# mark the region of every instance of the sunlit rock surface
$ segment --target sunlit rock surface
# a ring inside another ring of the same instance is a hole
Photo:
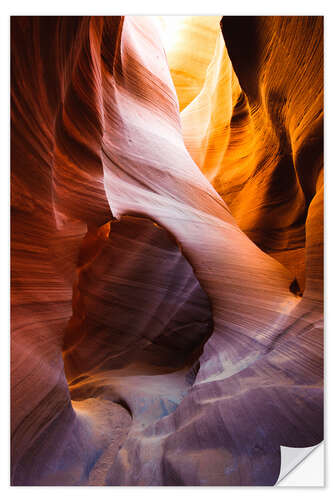
[[[12,140],[11,151],[12,258],[11,409],[12,485],[273,485],[280,472],[280,446],[312,447],[323,439],[323,364],[322,341],[323,315],[322,18],[296,17],[224,17],[212,17],[183,19],[173,45],[163,45],[163,22],[156,17],[116,17],[12,18],[11,37]]]
[[[239,226],[258,246],[288,267],[297,277],[303,290],[305,281],[305,226],[309,206],[318,189],[316,185],[322,166],[323,144],[323,63],[322,19],[310,17],[238,17],[223,17],[221,24],[222,32],[217,41],[214,55],[207,70],[205,81],[196,97],[181,113],[183,133],[186,146],[192,157],[228,205]],[[174,79],[178,93],[182,94],[182,86]],[[173,58],[169,57],[172,72],[174,63]],[[201,76],[198,72],[196,79],[201,85]]]

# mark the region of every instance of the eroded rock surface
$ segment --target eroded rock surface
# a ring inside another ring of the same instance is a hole
[[[13,17],[11,29],[12,114],[11,151],[12,258],[11,409],[12,481],[13,485],[274,485],[280,471],[280,446],[309,447],[323,440],[323,310],[322,19],[309,17],[224,17],[220,33],[214,19],[188,23],[194,45],[206,39],[210,56],[200,53],[187,76],[172,80],[182,61],[175,47],[168,63],[156,21],[149,17],[120,17]],[[192,85],[181,98],[188,75]],[[183,46],[183,57],[197,57]],[[186,30],[179,40],[186,44]]]

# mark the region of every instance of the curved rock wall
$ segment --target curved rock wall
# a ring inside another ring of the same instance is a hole
[[[182,94],[185,80],[175,78],[175,67],[181,68],[181,52],[168,62],[156,20],[150,17],[12,18],[11,35],[12,141],[11,228],[12,274],[12,484],[203,485],[274,485],[280,470],[280,446],[311,446],[323,440],[322,347],[323,298],[322,41],[322,19],[305,17],[222,18],[222,36],[210,19],[191,27],[194,44],[206,38],[209,55],[193,62],[192,91]]]
[[[284,17],[226,16],[221,22],[223,36],[217,42],[214,56],[207,71],[205,82],[200,92],[181,114],[184,139],[191,156],[226,202],[240,227],[258,246],[288,267],[296,276],[303,291],[305,280],[305,225],[309,206],[316,192],[316,185],[323,163],[323,22],[321,17]],[[176,83],[177,92],[183,89]]]

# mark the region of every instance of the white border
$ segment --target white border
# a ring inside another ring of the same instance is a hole
[[[290,489],[286,488],[257,488],[235,487],[231,488],[205,487],[196,488],[192,487],[151,487],[147,488],[107,487],[94,489],[77,487],[65,488],[25,487],[9,488],[9,305],[9,134],[9,15],[86,15],[91,14],[118,15],[122,14],[163,15],[210,15],[222,14],[247,15],[325,15],[325,184],[330,186],[329,179],[332,166],[329,161],[332,141],[328,139],[329,114],[332,68],[330,61],[332,55],[328,50],[333,30],[331,19],[331,1],[298,1],[282,0],[278,2],[234,0],[230,1],[191,0],[187,2],[174,0],[159,4],[154,0],[122,0],[118,2],[94,0],[90,2],[59,0],[55,2],[5,0],[1,6],[0,30],[1,42],[1,84],[2,88],[1,125],[1,156],[2,160],[0,190],[1,212],[1,251],[0,262],[3,267],[1,277],[1,312],[2,324],[0,356],[1,380],[1,407],[0,418],[1,440],[0,452],[1,498],[24,496],[25,500],[47,497],[51,499],[59,496],[85,498],[98,495],[109,497],[114,496],[118,499],[133,496],[137,499],[160,498],[189,495],[191,499],[207,495],[219,498],[228,494],[246,495],[247,500],[262,498],[282,493],[287,500],[299,495],[303,498],[330,494],[330,478],[326,476],[326,487],[321,489],[305,488]],[[325,237],[326,250],[325,263],[325,294],[326,298],[325,321],[325,349],[326,353],[325,380],[327,388],[330,369],[327,357],[329,350],[329,331],[332,323],[327,300],[329,292],[332,269],[328,256],[333,253],[332,232],[328,227],[333,224],[328,215],[333,213],[333,196],[329,196],[331,187],[326,188],[325,223],[326,228]],[[332,403],[326,390],[325,421],[329,422],[328,413]],[[331,468],[330,449],[328,444],[326,454],[325,467],[326,471]],[[329,442],[330,429],[326,425],[325,434],[325,443]]]

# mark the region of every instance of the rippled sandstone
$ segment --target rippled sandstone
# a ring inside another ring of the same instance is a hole
[[[193,51],[184,65],[185,79],[175,77],[188,53],[186,28],[176,46],[165,55],[157,19],[127,17],[13,17],[11,29],[11,176],[11,278],[11,379],[12,485],[270,485],[276,483],[280,468],[280,446],[311,446],[323,440],[323,369],[322,334],[323,318],[322,17],[223,17],[221,33],[216,18],[196,20],[187,23],[194,44],[207,40],[207,55]]]

